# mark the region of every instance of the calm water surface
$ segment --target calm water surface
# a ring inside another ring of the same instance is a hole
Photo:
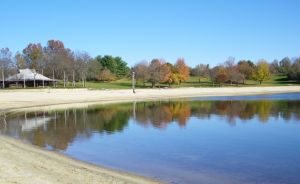
[[[61,110],[6,112],[1,114],[0,125],[0,133],[26,140],[32,144],[52,150],[56,150],[75,158],[85,161],[115,169],[127,171],[176,183],[300,183],[300,93],[291,93],[259,96],[221,97],[198,98],[171,100],[92,105],[85,108],[70,108]]]

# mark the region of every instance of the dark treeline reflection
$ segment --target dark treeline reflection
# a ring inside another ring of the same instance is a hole
[[[92,106],[87,108],[77,109],[70,108],[65,110],[37,111],[28,111],[9,113],[1,112],[0,127],[1,133],[8,135],[25,139],[38,146],[45,147],[49,146],[54,149],[62,150],[66,150],[69,144],[73,143],[77,139],[89,139],[94,133],[111,135],[115,132],[122,132],[128,125],[129,119],[132,118],[136,123],[145,127],[154,127],[160,129],[166,129],[169,123],[173,122],[177,123],[180,127],[185,127],[190,117],[195,117],[201,120],[209,119],[213,116],[218,116],[225,119],[228,124],[232,126],[236,126],[236,120],[239,119],[246,123],[250,119],[256,118],[263,123],[267,123],[271,117],[276,119],[280,117],[287,121],[300,119],[300,100],[241,100],[225,101],[221,101],[164,101],[128,103]]]
[[[72,143],[77,139],[90,139],[94,132],[111,134],[117,131],[122,131],[128,125],[128,121],[130,117],[130,112],[123,111],[116,107],[117,108],[105,108],[91,109],[87,108],[81,109],[70,109],[54,111],[47,111],[21,112],[10,114],[3,114],[2,117],[4,117],[3,121],[0,125],[0,131],[4,134],[25,139],[35,145],[42,147],[51,146],[53,149],[64,150],[68,149],[68,144]]]

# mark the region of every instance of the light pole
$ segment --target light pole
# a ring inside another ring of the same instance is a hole
[[[135,72],[132,72],[132,83],[133,93],[136,93],[135,90],[134,77]]]

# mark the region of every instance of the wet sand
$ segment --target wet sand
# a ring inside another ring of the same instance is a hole
[[[27,144],[20,140],[0,135],[0,183],[164,183],[160,181],[120,171],[113,170],[76,160],[54,151],[49,151]],[[78,103],[80,106],[88,103],[103,103],[146,100],[148,99],[173,98],[212,96],[226,96],[249,95],[295,92],[300,92],[300,87],[294,86],[285,86],[283,87],[256,87],[236,88],[232,87],[220,88],[193,88],[171,89],[138,89],[135,94],[130,90],[95,90],[79,89],[75,90],[61,89],[48,91],[43,89],[35,90],[13,90],[9,91],[5,90],[0,91],[0,115],[6,111],[15,110],[22,108],[33,108],[46,106],[57,107],[72,103]]]

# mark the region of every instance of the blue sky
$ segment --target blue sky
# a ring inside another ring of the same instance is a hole
[[[100,55],[106,55],[119,56],[131,66],[142,60],[150,61],[155,58],[164,58],[167,62],[174,63],[179,57],[183,57],[189,66],[194,67],[198,64],[202,63],[214,66],[224,62],[230,56],[236,57],[236,62],[243,59],[255,62],[263,58],[270,62],[276,59],[280,60],[287,56],[291,58],[300,56],[300,17],[299,12],[300,0],[191,0],[74,0],[32,0],[28,1],[18,0],[0,0],[1,5],[0,16],[0,30],[1,34],[0,43],[0,48],[7,47],[15,54],[16,50],[21,52],[29,43],[40,43],[45,47],[48,40],[54,39],[62,41],[66,47],[74,51],[86,51],[93,57]]]

